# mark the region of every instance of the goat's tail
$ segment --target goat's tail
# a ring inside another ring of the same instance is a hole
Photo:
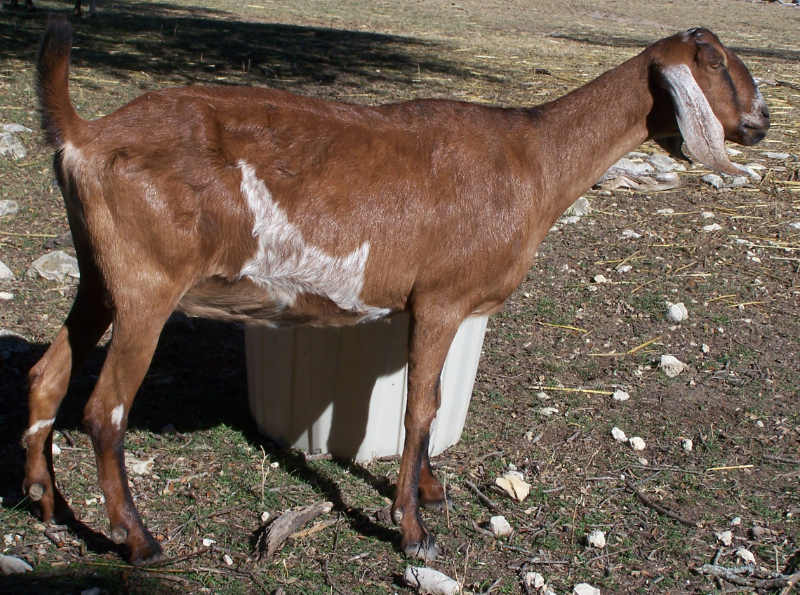
[[[37,89],[42,126],[48,142],[57,147],[61,147],[70,138],[74,136],[75,129],[82,121],[70,101],[68,80],[70,55],[72,40],[72,28],[64,16],[55,17],[51,16],[41,44],[37,62]]]

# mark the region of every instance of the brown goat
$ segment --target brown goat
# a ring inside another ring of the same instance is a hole
[[[419,517],[419,504],[443,504],[444,491],[433,475],[427,453],[429,429],[439,404],[439,377],[450,342],[464,317],[496,311],[527,273],[540,242],[559,215],[621,156],[651,137],[667,141],[681,135],[688,153],[717,170],[742,173],[725,155],[724,139],[751,146],[763,138],[770,123],[766,106],[745,65],[707,29],[693,29],[656,42],[635,57],[562,98],[531,109],[505,109],[452,101],[426,100],[371,107],[328,102],[263,88],[191,87],[149,92],[113,113],[92,122],[80,118],[69,100],[68,81],[71,29],[63,20],[48,26],[38,60],[38,83],[43,125],[55,151],[55,171],[65,202],[81,273],[75,304],[50,348],[30,372],[30,424],[23,438],[28,451],[24,489],[48,521],[65,503],[55,487],[50,453],[53,423],[73,369],[113,323],[106,360],[85,409],[84,422],[93,444],[114,541],[127,546],[128,559],[139,564],[160,555],[161,548],[143,525],[130,495],[123,460],[123,438],[131,405],[151,360],[162,326],[176,307],[191,314],[274,324],[343,325],[406,311],[411,315],[406,436],[392,513],[402,532],[402,549],[410,555],[433,559],[439,550]]]

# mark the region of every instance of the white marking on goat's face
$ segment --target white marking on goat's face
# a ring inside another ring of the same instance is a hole
[[[51,419],[40,420],[31,425],[25,432],[23,435],[23,440],[24,440],[33,435],[44,429],[48,428],[52,426],[56,418],[49,418]]]
[[[121,404],[115,407],[112,411],[110,417],[112,425],[118,430],[121,428],[121,424],[124,412],[124,406]]]
[[[760,126],[764,124],[764,116],[767,106],[762,94],[758,88],[756,87],[750,111],[742,116],[742,123],[747,125]]]
[[[364,282],[364,273],[371,245],[366,241],[352,252],[342,257],[332,256],[317,247],[306,244],[301,231],[289,221],[287,215],[273,199],[265,183],[257,177],[253,167],[243,160],[237,162],[242,174],[241,191],[253,216],[253,236],[259,241],[255,255],[244,263],[239,276],[248,278],[271,292],[275,300],[285,307],[291,307],[299,294],[306,293],[322,296],[330,300],[343,310],[361,314],[361,320],[375,319],[389,314],[390,310],[367,305],[360,298]]]

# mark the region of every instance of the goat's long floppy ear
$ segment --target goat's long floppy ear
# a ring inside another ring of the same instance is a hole
[[[700,162],[714,170],[734,175],[750,175],[749,171],[731,162],[728,157],[724,142],[724,128],[715,115],[708,101],[688,67],[684,64],[662,67],[661,73],[667,83],[667,88],[673,100],[676,111],[677,122],[684,141],[684,151],[692,160]]]

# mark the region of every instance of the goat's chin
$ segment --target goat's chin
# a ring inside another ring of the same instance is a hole
[[[732,141],[745,146],[751,146],[756,144],[765,138],[767,132],[767,128],[751,128],[742,126],[737,132],[735,138],[731,138]]]

